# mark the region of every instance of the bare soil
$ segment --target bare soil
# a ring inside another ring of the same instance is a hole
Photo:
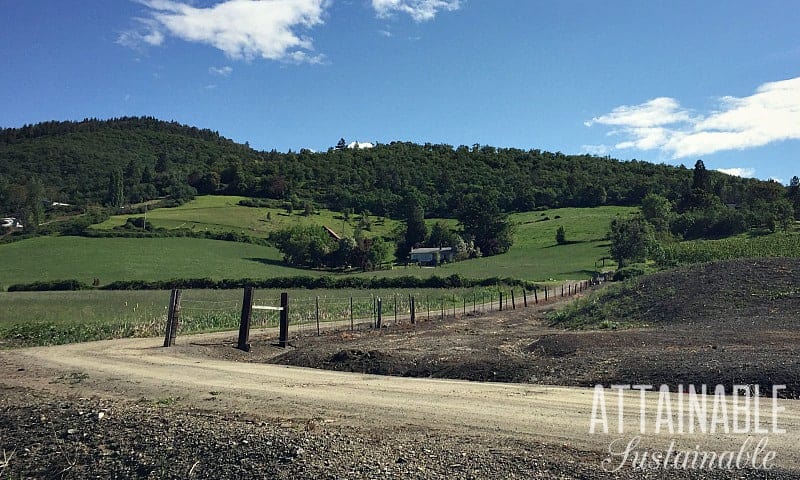
[[[800,343],[800,259],[767,259],[754,261],[738,261],[696,266],[685,270],[661,273],[644,279],[619,293],[614,300],[624,321],[648,327],[623,330],[567,330],[550,326],[545,313],[564,302],[502,312],[440,318],[438,314],[413,326],[406,322],[377,330],[337,331],[295,339],[292,350],[284,353],[270,345],[275,338],[257,338],[253,343],[253,352],[239,360],[383,375],[460,379],[487,382],[511,382],[574,386],[622,384],[685,385],[690,383],[731,386],[735,384],[787,385],[781,395],[792,398],[800,397],[800,356],[795,354]],[[216,346],[206,354],[223,358],[231,356],[227,346]]]
[[[613,331],[569,331],[549,326],[544,314],[556,304],[512,310],[390,326],[380,330],[334,331],[294,339],[288,351],[274,347],[275,331],[253,332],[251,353],[234,350],[235,332],[178,338],[179,347],[162,349],[159,339],[130,339],[0,352],[0,478],[306,478],[797,478],[800,471],[800,400],[783,399],[785,435],[769,436],[780,466],[775,471],[629,471],[608,474],[601,468],[613,435],[587,435],[593,391],[579,387],[602,383],[786,384],[789,398],[799,393],[797,353],[800,306],[800,260],[775,259],[701,266],[642,279],[614,300],[622,315],[647,328]],[[687,448],[736,449],[743,437],[726,434],[682,436]],[[666,446],[671,436],[648,432],[642,440],[655,448]],[[637,411],[625,413],[626,431],[639,423]],[[648,408],[654,411],[658,396],[647,395]]]

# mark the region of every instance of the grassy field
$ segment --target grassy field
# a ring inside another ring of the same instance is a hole
[[[307,272],[282,265],[280,252],[273,248],[249,244],[190,238],[151,238],[139,239],[117,238],[53,237],[40,237],[0,246],[0,282],[5,288],[14,283],[27,283],[40,280],[72,278],[91,284],[93,278],[98,278],[102,284],[125,279],[148,279],[152,280],[178,278],[211,277],[216,279],[299,275]]]
[[[236,232],[258,237],[266,237],[271,232],[299,225],[325,225],[343,236],[351,236],[360,216],[354,215],[346,222],[341,213],[325,210],[319,210],[308,216],[296,210],[290,215],[285,209],[258,207],[244,207],[237,204],[246,197],[235,196],[200,196],[185,204],[174,208],[161,208],[147,212],[147,221],[157,227],[169,229],[183,228],[198,231],[227,232]],[[368,217],[373,229],[367,235],[387,235],[400,223],[395,220],[374,216]],[[102,223],[91,227],[102,230],[124,225],[128,217],[143,217],[143,214],[114,216]]]
[[[0,246],[0,285],[4,289],[13,284],[45,280],[76,279],[89,284],[96,277],[102,285],[117,280],[166,280],[174,278],[260,278],[301,275],[322,275],[317,271],[292,268],[283,264],[280,252],[273,248],[248,244],[188,238],[152,238],[148,239],[57,237],[40,237]],[[617,215],[627,215],[635,209],[622,207],[599,207],[591,209],[576,209],[572,208],[515,214],[510,217],[516,225],[515,243],[507,254],[460,262],[435,268],[396,266],[392,269],[355,274],[366,276],[426,276],[460,274],[466,277],[483,278],[495,276],[540,281],[586,278],[603,264],[600,259],[608,254],[608,243],[602,239],[612,218]],[[237,206],[238,197],[200,197],[182,208],[154,210],[147,218],[157,214],[168,218],[177,225],[204,218],[203,228],[226,228],[224,222],[243,226],[255,208]],[[569,244],[556,246],[555,231],[560,226],[564,226]],[[332,211],[316,216],[296,218],[298,222],[335,217]],[[388,229],[391,221],[387,220],[384,225],[372,230]],[[220,206],[222,198],[227,198],[225,205]]]
[[[510,215],[515,225],[515,241],[508,253],[446,265],[433,269],[421,269],[417,267],[397,267],[385,275],[430,275],[432,270],[443,276],[454,274],[480,278],[492,276],[507,277],[538,281],[590,278],[592,273],[603,266],[602,258],[608,256],[609,243],[605,239],[611,220],[618,215],[627,215],[638,210],[634,208],[606,206],[594,208],[573,208],[555,209],[542,212],[529,212]],[[564,227],[568,244],[557,245],[555,239],[556,231],[560,225]],[[614,264],[611,260],[605,260],[606,268]]]
[[[746,234],[719,240],[698,240],[682,242],[669,245],[665,247],[666,258],[669,263],[678,264],[687,264],[741,258],[770,257],[800,257],[800,226],[796,223],[789,232],[778,232],[767,235],[753,236]]]
[[[170,291],[77,291],[73,292],[0,292],[0,347],[56,344],[114,338],[156,336],[162,335],[165,327]],[[433,317],[440,315],[443,308],[447,315],[452,315],[453,309],[462,314],[465,300],[471,312],[473,300],[478,304],[497,300],[497,290],[492,288],[479,289],[408,289],[367,291],[361,290],[289,290],[291,331],[315,329],[317,296],[320,303],[320,322],[345,321],[350,319],[350,299],[353,298],[353,314],[356,320],[373,318],[373,299],[380,297],[383,301],[384,322],[393,322],[395,299],[399,316],[408,312],[408,295],[415,295],[418,315],[426,316],[429,308]],[[186,333],[237,329],[241,310],[242,290],[184,290],[182,299],[181,332]],[[254,305],[278,305],[281,292],[277,290],[256,290]],[[278,312],[256,311],[253,318],[253,327],[277,325]]]

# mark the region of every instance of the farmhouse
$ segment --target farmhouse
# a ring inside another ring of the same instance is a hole
[[[412,249],[410,253],[410,262],[415,263],[433,265],[437,263],[437,253],[438,255],[438,263],[445,262],[452,262],[454,254],[452,247],[441,247],[437,248],[420,248]]]

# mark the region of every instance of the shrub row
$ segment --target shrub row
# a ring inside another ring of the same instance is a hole
[[[94,230],[88,229],[81,235],[93,238],[160,238],[183,237],[216,240],[244,243],[266,246],[272,245],[267,239],[251,236],[235,232],[226,232],[194,231],[183,229],[169,230],[165,229],[141,230],[117,229],[111,230]]]
[[[27,284],[14,284],[9,286],[8,290],[9,292],[22,291],[70,291],[91,289],[93,287],[74,279],[67,280],[40,281]]]
[[[193,289],[236,289],[248,286],[265,289],[377,289],[404,288],[461,288],[488,287],[500,285],[524,288],[530,290],[538,288],[534,283],[516,279],[495,277],[480,279],[465,278],[455,274],[447,277],[434,276],[425,278],[407,276],[388,278],[370,277],[348,277],[336,278],[328,276],[316,277],[305,276],[279,277],[264,279],[230,279],[216,280],[209,278],[179,279],[156,281],[129,280],[113,282],[99,288],[103,290],[165,290],[174,288]],[[9,287],[9,291],[83,290],[93,288],[76,280],[60,280],[47,282],[37,282],[29,284],[16,284]]]

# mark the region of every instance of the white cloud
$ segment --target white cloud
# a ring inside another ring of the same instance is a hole
[[[138,20],[142,24],[139,30],[124,32],[118,37],[117,43],[138,49],[144,44],[156,46],[162,44],[168,35],[187,41],[210,45],[222,51],[232,59],[252,60],[256,58],[294,62],[320,63],[323,56],[309,54],[313,49],[312,39],[297,32],[303,29],[310,29],[323,23],[323,16],[329,0],[226,0],[205,8],[200,8],[177,0],[136,0],[147,8],[150,18]]]
[[[626,139],[614,145],[618,149],[636,148],[642,150],[659,150],[677,158],[681,158],[714,153],[719,151],[748,149],[779,141],[800,139],[800,76],[791,79],[763,84],[750,96],[740,98],[728,96],[720,98],[717,110],[701,115],[683,107],[675,99],[664,97],[654,99],[639,105],[617,107],[608,114],[593,118],[584,124],[590,127],[597,124],[615,127],[608,135],[619,135]]]
[[[603,156],[609,153],[610,147],[606,145],[601,144],[599,145],[581,145],[581,151],[589,154],[594,155]]]
[[[397,12],[408,14],[414,21],[419,22],[433,20],[439,11],[454,11],[459,9],[461,5],[461,0],[371,0],[372,6],[378,16],[382,18],[388,17]]]
[[[746,178],[754,177],[755,173],[755,169],[753,168],[733,167],[735,168],[719,168],[715,170],[729,175],[741,177]]]
[[[221,67],[209,67],[209,72],[212,74],[220,76],[227,77],[231,75],[233,71],[233,68],[229,66],[225,66]]]
[[[387,30],[378,30],[378,33],[383,36],[388,38],[393,36],[392,32],[391,32]]]

